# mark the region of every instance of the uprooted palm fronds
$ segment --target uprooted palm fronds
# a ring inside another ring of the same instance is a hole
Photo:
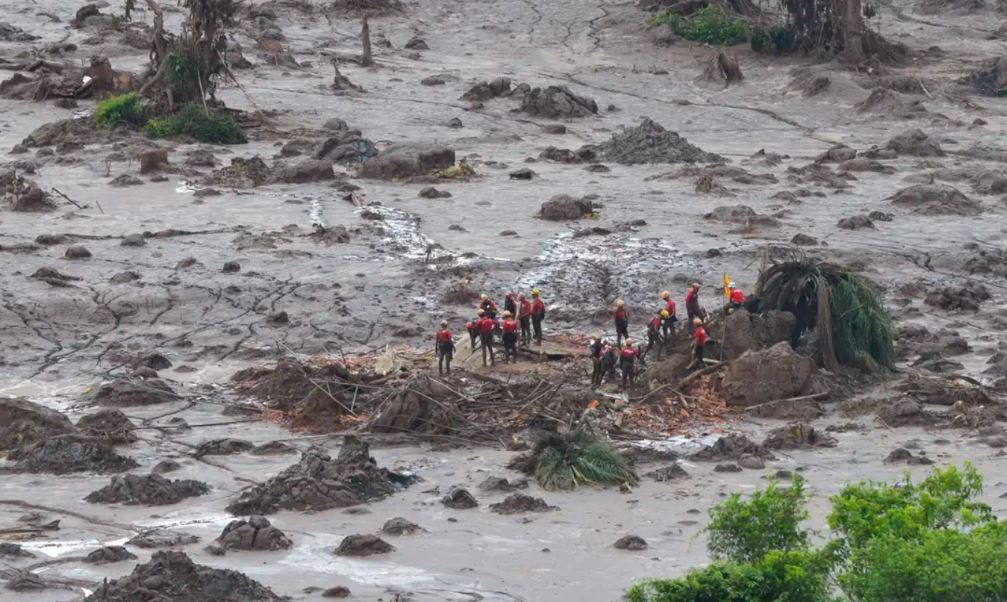
[[[868,371],[877,371],[882,368],[894,369],[894,326],[891,318],[884,308],[877,287],[865,277],[847,271],[837,266],[812,260],[796,253],[785,261],[774,263],[761,273],[756,286],[762,309],[775,309],[792,312],[798,317],[794,335],[795,339],[808,330],[817,329],[821,360],[825,367],[835,370],[842,364]]]
[[[583,484],[611,485],[638,484],[638,478],[624,459],[609,445],[595,435],[586,423],[582,423],[566,434],[551,433],[543,436],[536,444],[531,452],[517,457],[510,463],[509,467],[534,477],[545,490],[572,490]]]

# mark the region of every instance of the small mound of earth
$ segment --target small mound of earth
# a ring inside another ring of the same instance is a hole
[[[690,476],[677,462],[670,465],[659,468],[643,475],[658,482],[664,482],[675,481],[687,478]]]
[[[732,206],[721,206],[717,207],[712,211],[705,214],[704,218],[708,220],[737,224],[748,226],[779,226],[779,221],[773,217],[759,214],[750,207],[745,205],[734,205]]]
[[[136,566],[130,575],[108,582],[97,588],[95,592],[86,598],[84,602],[136,602],[140,600],[162,602],[279,602],[284,600],[268,588],[238,572],[226,569],[219,569],[196,564],[185,554],[179,551],[159,551],[153,555],[150,562]]]
[[[387,535],[396,536],[411,535],[425,531],[423,528],[401,517],[396,517],[385,522],[381,529],[381,533]]]
[[[577,199],[565,194],[559,194],[553,196],[550,200],[542,203],[540,211],[540,218],[552,221],[562,221],[577,220],[583,217],[594,215],[595,205],[592,201],[584,199]]]
[[[354,534],[344,538],[333,553],[339,556],[362,557],[384,554],[392,552],[395,548],[390,544],[376,536],[367,534]]]
[[[26,592],[41,591],[47,589],[49,586],[45,580],[39,575],[26,570],[20,570],[14,569],[6,584],[6,589],[18,592]]]
[[[84,558],[84,562],[91,564],[107,564],[121,562],[129,560],[135,560],[137,556],[128,551],[124,546],[107,546],[95,550],[91,552]]]
[[[534,88],[524,96],[520,110],[530,115],[556,119],[557,118],[566,118],[585,117],[596,114],[598,110],[597,103],[592,99],[576,95],[564,86],[550,86],[546,88]]]
[[[268,165],[260,157],[256,156],[248,159],[237,157],[232,159],[230,165],[217,169],[204,179],[204,184],[228,188],[241,189],[253,188],[263,185],[269,181],[271,174]]]
[[[76,434],[66,434],[45,439],[13,451],[8,456],[8,460],[15,462],[14,470],[18,472],[61,474],[80,472],[109,473],[123,472],[139,466],[134,460],[121,456],[104,440]]]
[[[613,545],[616,549],[631,551],[642,551],[648,548],[647,542],[641,537],[634,535],[627,535],[616,541]]]
[[[539,158],[549,161],[570,164],[577,164],[596,161],[598,159],[596,149],[590,146],[584,146],[576,150],[563,149],[552,146],[548,146],[540,153]]]
[[[187,498],[200,496],[209,492],[209,488],[205,483],[194,480],[169,480],[157,474],[151,474],[146,476],[130,475],[114,475],[107,486],[88,495],[85,500],[91,503],[119,503],[129,505],[145,505],[150,506],[175,504]]]
[[[981,303],[991,299],[991,294],[985,285],[970,281],[962,286],[944,286],[930,290],[923,301],[928,305],[948,310],[978,311]]]
[[[274,441],[254,447],[251,451],[252,454],[261,456],[270,455],[279,455],[283,454],[296,453],[297,449],[281,441]]]
[[[513,481],[509,481],[505,478],[495,477],[489,477],[478,486],[480,490],[486,492],[499,492],[510,493],[520,489],[527,489],[528,485],[528,479],[521,479]]]
[[[483,81],[476,84],[461,96],[461,100],[474,101],[483,101],[498,97],[509,96],[511,93],[511,79],[504,77],[498,77],[489,82]]]
[[[724,163],[725,159],[715,154],[704,152],[674,132],[667,130],[650,119],[644,119],[639,126],[628,128],[614,136],[608,141],[597,147],[597,152],[607,160],[621,164],[688,163]]]
[[[290,548],[294,544],[281,530],[273,526],[267,518],[260,516],[253,516],[246,520],[234,520],[226,526],[217,541],[225,550],[272,551]]]
[[[43,267],[38,269],[30,275],[30,278],[42,281],[52,286],[62,288],[74,286],[70,282],[80,281],[82,278],[69,275],[52,268]]]
[[[795,449],[807,447],[835,447],[838,442],[835,438],[818,430],[811,426],[803,423],[799,423],[781,427],[771,430],[762,445],[768,449]]]
[[[900,155],[908,155],[918,157],[939,157],[945,154],[941,148],[939,143],[931,138],[920,129],[913,129],[897,135],[888,141],[885,148],[894,152]]]
[[[42,441],[58,435],[71,433],[75,430],[73,425],[63,414],[27,400],[19,398],[0,398],[0,450],[8,450]]]
[[[456,155],[454,150],[436,145],[395,145],[387,148],[377,156],[370,159],[364,163],[358,173],[359,177],[366,179],[391,180],[406,179],[432,175],[435,171],[455,166]]]
[[[21,212],[44,212],[51,211],[57,208],[57,204],[36,183],[17,174],[13,171],[0,173],[0,192],[12,211]]]
[[[135,425],[118,409],[102,409],[95,413],[86,415],[80,418],[76,426],[84,434],[105,440],[113,445],[134,443],[138,439],[134,431]]]
[[[874,221],[865,215],[858,215],[845,218],[843,218],[838,221],[837,226],[841,229],[853,230],[868,229],[875,229]]]
[[[197,458],[210,455],[232,455],[246,452],[252,450],[256,446],[251,442],[237,439],[227,438],[206,441],[198,445],[193,455]]]
[[[100,385],[92,395],[91,400],[99,405],[126,407],[131,406],[151,405],[178,401],[182,398],[174,392],[169,385],[158,379],[149,378],[141,382],[118,380]]]
[[[245,492],[226,509],[233,514],[250,515],[272,514],[280,509],[301,510],[322,510],[347,507],[382,499],[413,483],[416,478],[379,468],[370,456],[368,445],[356,437],[347,435],[335,461],[321,448],[313,447],[303,453],[299,462],[259,485]]]
[[[900,447],[895,449],[886,457],[885,462],[890,463],[904,462],[910,465],[930,465],[935,463],[922,452],[918,457],[908,450]]]
[[[896,385],[896,389],[923,403],[929,404],[950,406],[960,402],[970,406],[993,405],[992,400],[985,387],[970,379],[951,375],[947,376],[928,376],[910,373],[902,383]]]
[[[459,510],[466,509],[470,509],[478,507],[478,501],[465,489],[455,489],[448,495],[443,498],[442,502],[446,507]]]
[[[489,505],[490,510],[495,513],[503,515],[509,515],[530,512],[545,512],[558,510],[558,507],[548,505],[542,498],[538,498],[518,493],[514,493],[506,498],[501,502]]]
[[[745,455],[751,455],[770,460],[776,460],[772,453],[743,435],[739,434],[732,434],[720,438],[713,444],[693,454],[691,458],[695,460],[719,462],[730,460],[735,460]]]
[[[153,528],[142,531],[137,535],[125,542],[128,545],[144,549],[167,548],[171,547],[191,545],[200,542],[200,537],[182,532],[160,528]]]
[[[6,542],[0,542],[0,558],[34,558],[35,555],[25,550],[18,544]]]
[[[975,216],[983,212],[982,206],[979,202],[969,198],[952,186],[941,184],[919,184],[899,191],[889,199],[893,204],[910,208],[912,213],[931,216],[942,215]]]
[[[891,89],[879,87],[873,90],[867,99],[854,106],[860,113],[879,113],[904,119],[925,116],[928,112],[920,100],[912,99],[905,99],[899,94]]]

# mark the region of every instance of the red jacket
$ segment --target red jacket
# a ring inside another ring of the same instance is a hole
[[[694,335],[694,339],[697,345],[702,347],[706,345],[710,338],[707,333],[705,329],[701,326],[696,328]]]
[[[519,316],[522,318],[530,317],[532,313],[532,305],[529,301],[525,300],[521,300],[519,303]]]
[[[633,360],[638,357],[639,353],[635,348],[626,347],[621,350],[620,356],[622,359],[629,360]]]
[[[656,317],[649,323],[649,327],[652,332],[656,332],[660,330],[663,319],[660,317]]]
[[[730,291],[730,302],[741,305],[745,303],[745,295],[741,289],[736,288]]]
[[[617,320],[628,320],[628,313],[624,307],[620,307],[615,309],[613,313],[613,317]]]
[[[674,300],[669,298],[667,301],[666,309],[669,313],[669,317],[674,317],[676,314],[676,304]]]
[[[502,327],[504,333],[518,333],[518,321],[511,319],[504,319]]]
[[[497,325],[497,322],[494,318],[485,317],[479,321],[479,329],[482,334],[491,334]]]
[[[545,312],[545,306],[540,298],[535,298],[532,304],[531,312],[532,316],[541,318]]]
[[[452,341],[452,334],[449,329],[444,329],[442,330],[438,330],[436,334],[436,343],[446,343]]]

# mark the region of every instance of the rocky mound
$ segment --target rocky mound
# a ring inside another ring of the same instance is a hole
[[[362,557],[389,553],[394,551],[395,547],[376,536],[364,534],[354,534],[344,538],[338,547],[334,550],[334,554],[341,556]]]
[[[775,459],[772,453],[743,435],[737,434],[733,434],[719,438],[713,445],[707,446],[690,457],[695,460],[718,462],[729,460],[735,460],[745,455],[749,455],[767,459]]]
[[[0,450],[9,450],[23,445],[35,443],[59,435],[74,432],[74,427],[66,417],[60,413],[30,401],[19,398],[0,398]]]
[[[542,499],[518,493],[514,493],[501,502],[490,505],[490,510],[495,513],[505,515],[509,515],[530,512],[544,512],[558,510],[558,507],[550,506]]]
[[[95,550],[91,552],[85,557],[84,562],[91,564],[104,564],[115,563],[130,560],[135,560],[137,556],[128,551],[124,546],[107,546]]]
[[[675,133],[667,130],[650,119],[644,119],[639,126],[628,128],[597,147],[597,151],[606,160],[623,164],[721,163],[725,161],[723,157],[703,151]]]
[[[461,99],[469,101],[483,101],[498,97],[510,96],[511,92],[511,79],[504,77],[498,77],[489,82],[485,81],[479,82],[462,95]]]
[[[924,116],[929,113],[920,100],[903,98],[900,94],[890,89],[880,87],[873,90],[867,99],[854,106],[860,113],[876,113],[893,116],[905,119]]]
[[[897,135],[888,141],[885,148],[900,155],[907,155],[919,157],[932,157],[943,156],[944,153],[938,142],[932,139],[920,129],[913,129]]]
[[[598,113],[597,103],[592,99],[576,95],[564,86],[550,86],[544,89],[536,87],[525,95],[520,110],[530,115],[551,118],[564,118],[585,117]]]
[[[347,435],[338,456],[334,461],[321,448],[313,447],[303,453],[300,461],[269,480],[245,492],[226,509],[233,514],[272,514],[280,509],[301,510],[323,510],[350,506],[381,499],[411,484],[415,478],[377,467],[370,457],[368,444],[351,435]]]
[[[554,221],[564,221],[577,220],[583,217],[594,215],[595,205],[592,201],[584,199],[577,199],[565,194],[559,194],[553,196],[550,200],[541,204],[540,215],[542,219]]]
[[[748,227],[755,226],[778,226],[780,221],[770,216],[760,214],[750,207],[746,205],[734,205],[732,206],[721,206],[717,207],[712,211],[705,214],[704,218],[708,220],[741,225]]]
[[[86,598],[84,602],[135,602],[139,601],[174,602],[271,602],[284,600],[268,588],[238,572],[225,569],[218,569],[196,564],[182,551],[161,551],[154,554],[149,563],[136,566],[131,574],[98,587],[94,593]]]
[[[768,449],[795,449],[805,447],[835,447],[838,442],[835,438],[806,424],[800,423],[774,429],[768,434],[762,445]]]
[[[291,548],[293,543],[281,530],[271,525],[269,520],[261,516],[253,516],[246,520],[239,520],[233,521],[227,525],[216,541],[226,550],[271,551]]]
[[[456,509],[470,509],[478,507],[478,502],[470,492],[463,488],[454,489],[453,491],[442,499],[442,504],[449,508]]]
[[[889,198],[893,204],[910,208],[913,213],[923,215],[945,215],[976,216],[983,212],[982,204],[966,196],[955,188],[951,186],[940,184],[920,184],[901,190]]]
[[[991,299],[991,294],[985,285],[970,281],[961,286],[944,286],[930,290],[923,301],[928,305],[948,310],[978,311],[981,303]]]
[[[528,479],[518,479],[511,481],[505,478],[497,477],[487,477],[479,486],[480,490],[486,492],[501,492],[510,493],[520,489],[528,489]]]
[[[396,145],[384,150],[381,154],[366,161],[360,169],[358,175],[366,179],[390,180],[405,179],[431,175],[436,171],[454,166],[456,159],[455,151],[444,147],[429,145]]]
[[[77,428],[83,433],[104,440],[113,445],[122,444],[129,444],[138,440],[134,430],[135,425],[118,409],[103,409],[95,413],[86,415],[78,419]]]
[[[676,481],[682,479],[689,478],[689,474],[676,462],[676,463],[656,469],[644,475],[658,482],[663,482]]]
[[[232,159],[230,165],[216,170],[204,179],[204,184],[229,188],[242,189],[253,188],[266,184],[271,174],[268,166],[260,157],[256,156],[248,159],[237,157]]]
[[[191,534],[175,530],[160,528],[151,528],[143,531],[126,541],[126,545],[133,546],[144,549],[166,548],[180,546],[184,546],[200,542],[200,537]]]
[[[244,440],[229,438],[224,438],[205,441],[199,444],[194,452],[194,456],[198,458],[210,455],[232,455],[249,451],[256,447],[252,442]]]
[[[118,380],[100,385],[92,394],[91,401],[101,405],[123,407],[149,405],[174,402],[182,399],[166,383],[159,379],[149,378],[141,382]]]
[[[50,196],[39,187],[36,183],[21,176],[12,171],[0,172],[0,191],[9,208],[13,211],[24,212],[42,212],[54,210],[57,206]]]
[[[806,394],[812,384],[811,380],[816,371],[814,360],[796,354],[787,342],[781,342],[768,349],[747,352],[728,366],[720,383],[720,390],[729,405],[746,407]]]
[[[204,483],[194,480],[169,480],[157,474],[145,475],[116,475],[111,478],[110,484],[88,495],[85,500],[91,503],[119,503],[129,505],[144,505],[151,506],[175,504],[187,498],[200,496],[208,493],[209,487]]]
[[[381,534],[396,536],[411,535],[425,531],[423,528],[401,517],[396,517],[385,522],[381,530]]]
[[[132,459],[118,455],[109,444],[101,439],[75,434],[66,434],[45,439],[15,450],[8,455],[8,459],[15,462],[14,470],[20,472],[62,474],[81,472],[110,473],[127,471],[139,465]]]

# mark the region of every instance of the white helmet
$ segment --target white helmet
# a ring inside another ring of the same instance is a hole
[[[729,282],[728,287],[730,289],[736,288],[735,284],[732,280],[732,282]]]

